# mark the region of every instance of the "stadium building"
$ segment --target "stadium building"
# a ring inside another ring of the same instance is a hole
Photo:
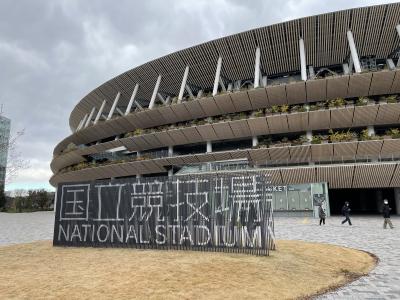
[[[89,93],[74,108],[70,116],[69,123],[72,133],[55,147],[51,167],[54,174],[50,180],[53,185],[63,182],[77,182],[109,178],[160,176],[241,170],[265,170],[269,175],[273,185],[285,197],[275,196],[275,210],[303,212],[310,209],[310,198],[302,198],[301,191],[320,189],[319,194],[329,192],[330,213],[338,214],[344,201],[350,201],[355,213],[378,213],[384,198],[388,199],[396,212],[400,214],[400,94],[400,3],[340,11],[303,18],[247,31],[208,42],[169,54],[132,69],[106,82]]]

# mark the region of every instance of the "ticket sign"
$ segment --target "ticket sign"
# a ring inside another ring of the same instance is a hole
[[[264,174],[246,174],[162,177],[153,178],[136,178],[76,183],[63,183],[58,185],[54,236],[52,244],[66,246],[123,247],[173,249],[189,249],[207,251],[236,251],[261,255],[268,255],[268,250],[274,245],[272,205]]]

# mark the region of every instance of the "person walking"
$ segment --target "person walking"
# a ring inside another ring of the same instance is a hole
[[[342,209],[342,213],[345,218],[341,223],[342,224],[346,223],[347,221],[351,227],[352,224],[351,221],[349,215],[350,217],[350,212],[351,210],[349,206],[349,202],[347,201],[346,201]]]
[[[383,212],[382,210],[384,221],[383,228],[386,229],[388,223],[390,227],[392,230],[394,227],[391,221],[390,216],[391,208],[389,207],[388,200],[386,199],[384,199]]]
[[[320,220],[319,224],[321,227],[322,222],[324,226],[325,225],[325,221],[326,215],[325,211],[322,206],[321,204],[319,207],[319,216]]]

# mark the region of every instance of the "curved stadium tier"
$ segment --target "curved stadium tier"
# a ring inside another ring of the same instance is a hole
[[[154,176],[233,170],[267,170],[274,185],[300,184],[326,182],[329,186],[331,203],[346,191],[355,195],[373,189],[374,199],[380,201],[390,189],[390,201],[396,202],[400,178],[400,132],[399,128],[400,106],[400,62],[399,58],[400,34],[400,3],[340,11],[303,18],[247,31],[208,42],[169,54],[132,69],[106,82],[85,96],[75,107],[70,116],[69,123],[72,133],[55,147],[51,168],[54,174],[50,180],[52,186],[64,182],[77,182],[110,178]]]

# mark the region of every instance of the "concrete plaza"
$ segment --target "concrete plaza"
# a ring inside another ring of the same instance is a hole
[[[317,219],[293,218],[275,218],[275,224],[276,238],[281,239],[291,239],[334,244],[363,250],[373,253],[379,257],[379,264],[370,274],[335,292],[320,297],[320,299],[400,299],[400,235],[400,218],[396,217],[391,218],[396,228],[383,230],[383,218],[379,216],[369,217],[353,217],[353,226],[339,224],[342,217],[328,217],[326,226],[319,226]],[[38,212],[34,213],[8,214],[0,212],[0,246],[21,243],[25,243],[40,240],[52,240],[54,217],[54,212]]]
[[[373,253],[379,257],[379,262],[377,266],[370,274],[335,292],[320,297],[320,299],[400,299],[400,238],[399,234],[400,222],[400,218],[396,217],[392,217],[392,221],[395,227],[393,230],[389,229],[383,230],[383,218],[379,216],[371,217],[352,217],[353,226],[346,225],[341,225],[342,217],[329,217],[325,226],[319,226],[317,219],[291,218],[275,218],[275,231],[278,239],[292,239],[333,244],[363,250]]]

